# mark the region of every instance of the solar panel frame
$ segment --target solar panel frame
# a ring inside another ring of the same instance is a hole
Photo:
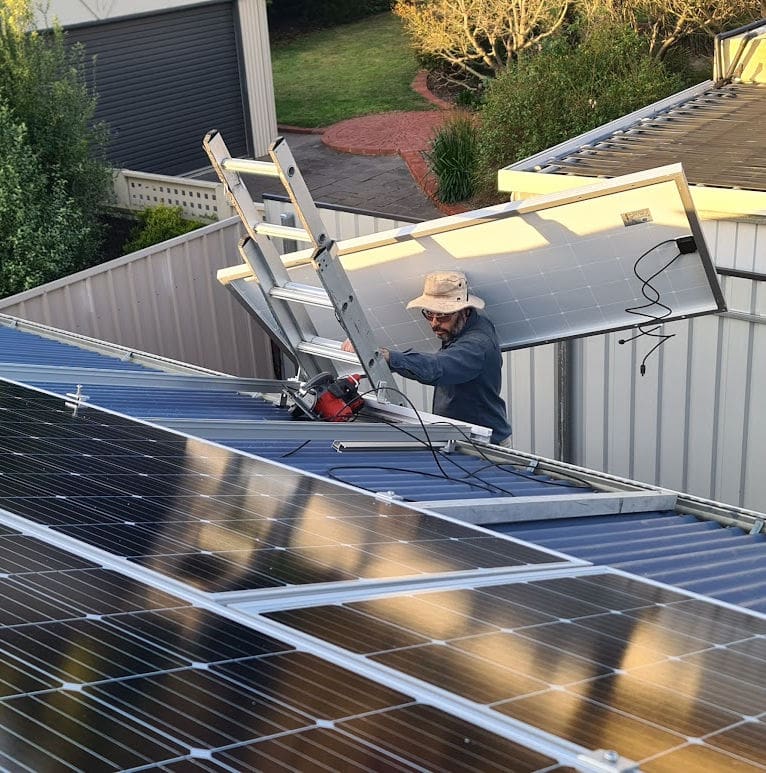
[[[369,322],[376,344],[385,348],[433,351],[440,345],[417,309],[407,310],[406,303],[421,294],[423,276],[431,271],[454,270],[466,272],[471,290],[486,302],[485,311],[495,325],[503,351],[636,327],[640,323],[666,322],[726,310],[725,302],[680,163],[596,182],[584,187],[513,202],[339,242],[339,257]],[[331,313],[317,307],[306,308],[321,338],[340,340],[346,337]],[[302,253],[284,256],[292,282],[317,284],[313,270]],[[681,254],[676,240],[692,235],[695,250]],[[654,292],[647,293],[647,287],[655,289],[660,305],[654,305]]]
[[[0,506],[95,548],[100,561],[105,551],[168,575],[174,581],[217,593],[320,583],[377,581],[456,573],[482,568],[522,567],[531,562],[561,564],[572,560],[567,556],[527,545],[448,518],[423,512],[272,461],[268,461],[94,407],[67,408],[66,400],[7,381],[0,400],[0,456],[14,459],[14,471],[0,478]],[[178,468],[178,474],[120,471],[118,467],[141,468],[131,460],[149,461],[157,454]],[[37,471],[38,453],[54,464]],[[104,451],[106,466],[99,466]]]

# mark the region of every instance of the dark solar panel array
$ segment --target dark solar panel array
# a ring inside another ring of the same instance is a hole
[[[277,764],[285,770],[341,770],[352,762],[354,769],[376,771],[437,769],[454,760],[455,770],[507,770],[511,760],[523,771],[545,771],[557,768],[553,759],[418,702],[412,698],[226,618],[184,602],[153,587],[106,570],[46,544],[3,528],[0,537],[0,658],[0,767],[7,770],[126,770],[160,763],[166,770],[263,770]],[[410,744],[417,733],[429,743]],[[56,569],[40,570],[47,561]]]
[[[640,121],[625,131],[615,133],[594,145],[580,149],[564,158],[550,159],[547,170],[568,174],[612,177],[668,164],[682,162],[689,183],[761,191],[766,190],[766,144],[758,127],[766,125],[766,84],[731,83],[711,90],[653,119]]]
[[[616,750],[648,770],[764,770],[766,715],[766,621],[648,584],[611,574],[562,577],[455,590],[423,591],[288,610],[271,596],[274,612],[245,624],[100,565],[87,545],[128,560],[187,583],[187,598],[203,598],[193,590],[230,590],[385,577],[411,578],[434,572],[557,564],[550,554],[258,460],[93,409],[67,409],[61,400],[8,384],[0,392],[0,509],[81,541],[77,556],[12,529],[10,517],[0,527],[0,766],[10,769],[163,770],[357,769],[362,770],[561,770],[548,741],[520,745],[466,720],[471,705],[493,714],[506,729],[524,722],[565,741],[558,758],[571,760],[572,748]],[[424,700],[437,687],[459,699]],[[348,650],[347,668],[337,664],[338,647]]]
[[[268,617],[478,703],[590,749],[611,749],[639,763],[644,771],[756,771],[766,767],[766,620],[612,573],[592,575],[516,583],[469,589],[416,593],[346,603],[271,612]]]
[[[0,507],[206,591],[231,591],[352,580],[401,577],[484,568],[562,562],[552,554],[437,517],[422,514],[296,471],[90,408],[79,408],[76,416],[61,400],[6,383],[0,396]]]

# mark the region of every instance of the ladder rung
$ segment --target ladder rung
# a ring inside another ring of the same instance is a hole
[[[359,360],[356,354],[343,351],[340,347],[339,342],[319,337],[315,337],[311,339],[299,342],[296,348],[300,351],[311,355],[324,357],[331,360],[359,364]]]
[[[272,162],[260,161],[250,159],[228,158],[221,161],[221,167],[226,171],[280,178],[280,172],[276,164]]]
[[[309,243],[313,243],[312,237],[303,229],[290,226],[284,226],[280,224],[262,222],[264,223],[258,223],[255,227],[255,231],[259,234],[278,238],[294,240]]]
[[[324,290],[310,285],[304,285],[296,283],[288,283],[283,286],[274,286],[269,292],[269,296],[282,300],[294,301],[316,306],[327,308],[333,308],[332,301]]]

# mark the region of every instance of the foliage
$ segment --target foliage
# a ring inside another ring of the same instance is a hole
[[[470,114],[463,112],[456,112],[447,118],[433,140],[427,159],[431,170],[437,178],[437,196],[443,203],[453,203],[470,198],[475,192],[478,142],[476,122]]]
[[[320,27],[342,24],[361,19],[368,16],[391,10],[391,0],[271,0],[267,7],[268,18],[270,29],[278,33],[284,29],[292,29],[311,30]]]
[[[68,273],[76,267],[75,261],[83,232],[87,232],[88,224],[67,191],[64,181],[47,171],[40,157],[29,141],[25,127],[16,121],[7,106],[0,102],[0,297],[11,295],[33,287]]]
[[[131,232],[128,240],[123,248],[125,254],[140,250],[189,232],[206,224],[202,222],[184,219],[181,207],[172,207],[161,205],[148,208],[139,213],[138,218],[139,222]]]
[[[63,236],[57,249],[52,244],[44,262],[48,268],[41,273],[40,255],[33,253],[42,244],[38,239],[12,241],[20,266],[27,258],[29,266],[37,266],[22,283],[28,286],[34,274],[40,282],[62,274],[65,268],[93,262],[101,237],[97,214],[111,189],[111,171],[105,160],[107,134],[104,126],[94,126],[95,96],[86,84],[84,55],[81,47],[67,46],[61,29],[55,29],[49,34],[35,33],[29,0],[0,0],[0,102],[4,105],[6,128],[12,134],[17,148],[21,142],[27,148],[28,162],[8,158],[9,148],[4,145],[0,151],[6,184],[18,173],[23,173],[18,184],[31,190],[47,192],[46,202],[51,208],[49,218],[52,224],[60,224],[65,217],[70,221],[70,232]],[[0,193],[8,204],[18,205],[26,196],[23,192],[7,190]],[[8,222],[21,223],[23,211],[7,215]],[[28,229],[39,227],[31,213]],[[4,256],[8,256],[9,242],[0,246]],[[18,278],[9,283],[18,284]]]
[[[650,57],[646,42],[629,27],[603,24],[590,28],[581,43],[561,38],[548,42],[539,52],[525,56],[489,85],[482,113],[482,130],[480,135],[479,164],[485,189],[494,188],[497,170],[667,96],[679,90],[680,77],[666,70],[663,64]]]
[[[648,37],[651,55],[660,60],[664,59],[670,49],[700,33],[712,37],[721,32],[761,18],[763,14],[763,5],[760,0],[721,0],[717,3],[706,0],[589,0],[582,7],[599,16],[604,13],[616,21],[629,24],[635,30]]]
[[[573,3],[569,0],[397,0],[393,12],[402,18],[416,48],[421,54],[434,56],[443,61],[466,82],[480,82],[488,75],[496,75],[504,71],[519,54],[555,34],[562,26]]]
[[[410,88],[418,67],[399,20],[390,14],[383,14],[341,27],[321,30],[272,45],[272,65],[278,123],[307,127],[325,126],[350,117],[394,110],[423,110],[431,106]]]

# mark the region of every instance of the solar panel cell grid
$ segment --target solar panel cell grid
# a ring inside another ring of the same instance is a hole
[[[13,579],[18,585],[45,598],[74,610],[78,615],[103,615],[158,608],[184,606],[183,601],[162,591],[106,569],[91,569],[87,570],[57,571],[17,574]]]
[[[493,567],[522,567],[522,580],[477,587],[397,593],[384,597],[274,611],[241,624],[162,590],[7,529],[0,532],[0,694],[1,765],[16,768],[257,770],[272,767],[376,770],[562,770],[555,759],[461,719],[466,699],[518,732],[518,720],[584,749],[610,748],[656,772],[687,762],[702,771],[764,769],[766,682],[763,663],[766,622],[624,576],[593,572],[532,581],[529,571],[566,562],[544,551],[337,487],[331,483],[150,428],[90,410],[73,417],[53,398],[32,399],[30,392],[13,387],[1,392],[0,440],[0,507],[79,540],[86,557],[88,543],[110,552],[110,568],[127,559],[186,583],[190,592],[284,587],[351,579],[398,578]],[[328,644],[349,650],[348,668],[328,662]],[[436,686],[440,691],[436,709],[421,698]],[[154,460],[164,472],[152,476]]]
[[[5,616],[0,627],[0,733],[4,739],[0,763],[5,770],[75,769],[93,771],[151,767],[162,770],[263,770],[279,759],[305,769],[299,762],[310,750],[313,770],[337,763],[338,769],[421,770],[420,765],[406,761],[409,732],[397,731],[381,720],[379,729],[370,724],[372,716],[405,707],[423,708],[408,696],[229,619],[181,601],[163,591],[103,568],[24,570],[5,580],[2,597],[7,604],[14,590],[19,615],[10,623]],[[550,770],[556,761],[463,722],[451,720],[433,728],[434,754],[480,739],[470,758],[483,763],[500,750],[509,758],[524,760],[519,770]],[[0,539],[23,542],[34,556],[50,555],[55,563],[66,566],[65,553],[12,533]],[[359,732],[338,725],[363,717],[365,721]],[[35,623],[41,609],[49,610],[44,623]]]
[[[0,507],[116,555],[156,569],[200,589],[214,592],[366,579],[403,577],[495,567],[562,562],[561,557],[430,515],[421,514],[289,469],[92,409],[84,409],[76,416],[56,399],[18,387],[7,387],[1,397],[5,410],[0,411],[0,461],[10,459],[12,472],[0,476]],[[157,456],[160,472],[152,467]]]
[[[269,612],[265,616],[370,658],[378,663],[491,708],[500,713],[590,749],[615,749],[623,756],[641,763],[649,760],[660,771],[663,754],[679,760],[696,753],[709,764],[723,753],[730,755],[732,764],[762,769],[766,764],[763,721],[757,721],[766,711],[766,671],[763,667],[761,619],[637,580],[610,574],[589,575],[513,583],[460,590],[401,594],[340,604]],[[692,743],[704,751],[679,751]]]
[[[52,571],[67,569],[82,569],[95,566],[92,562],[88,561],[62,550],[25,536],[14,534],[8,529],[9,535],[0,537],[0,574],[16,574],[26,572]]]

